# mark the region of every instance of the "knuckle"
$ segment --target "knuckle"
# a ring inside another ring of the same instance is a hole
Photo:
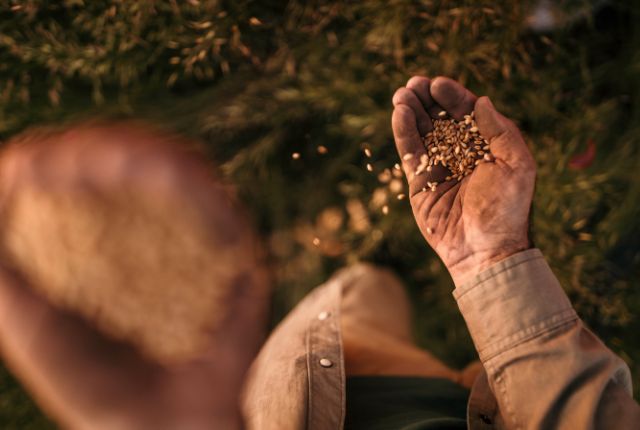
[[[395,108],[393,113],[394,117],[396,117],[400,120],[404,120],[406,119],[413,113],[412,109],[408,106],[404,104],[398,104]]]

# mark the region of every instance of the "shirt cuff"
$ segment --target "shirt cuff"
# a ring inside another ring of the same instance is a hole
[[[522,343],[549,332],[578,318],[570,302],[540,251],[536,249],[531,249],[516,254],[493,265],[478,275],[471,281],[454,290],[453,295],[465,320],[481,360],[485,362],[495,356]]]

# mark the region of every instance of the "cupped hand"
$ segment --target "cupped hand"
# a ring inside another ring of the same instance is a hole
[[[397,90],[393,98],[392,125],[396,144],[409,183],[410,201],[416,221],[421,232],[443,261],[457,286],[462,285],[493,264],[530,246],[528,235],[528,221],[535,183],[535,162],[515,124],[495,110],[488,97],[478,97],[451,78],[439,77],[432,80],[424,77],[412,77],[405,86]],[[489,143],[496,161],[479,164],[472,173],[459,182],[455,180],[442,182],[448,173],[440,168],[414,175],[422,154],[427,153],[421,138],[433,128],[432,119],[438,118],[438,113],[443,110],[458,121],[475,110],[475,118],[479,130]],[[441,182],[433,193],[426,183],[435,181]],[[414,157],[403,159],[406,153],[413,153]]]

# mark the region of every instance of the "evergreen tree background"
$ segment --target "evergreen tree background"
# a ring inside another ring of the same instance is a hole
[[[640,382],[640,346],[637,342],[640,262],[640,109],[640,30],[632,25],[640,18],[637,2],[560,1],[566,24],[543,35],[526,29],[526,19],[531,2],[475,0],[392,0],[388,1],[290,0],[86,1],[0,0],[0,137],[4,140],[31,125],[72,121],[96,115],[112,117],[142,117],[202,140],[210,157],[235,184],[267,242],[278,287],[274,299],[274,324],[314,286],[326,280],[335,269],[360,259],[391,267],[405,280],[416,307],[416,333],[420,343],[454,365],[461,367],[476,356],[451,294],[453,285],[446,271],[417,231],[407,201],[395,198],[405,186],[389,171],[397,160],[390,128],[391,96],[413,74],[453,76],[478,94],[488,94],[499,109],[520,124],[538,161],[538,180],[532,220],[532,239],[543,252],[584,320],[632,367],[636,388]],[[52,427],[6,370],[0,369],[0,429],[43,429]],[[587,150],[589,140],[595,144],[596,158],[590,166],[570,166],[573,155]]]

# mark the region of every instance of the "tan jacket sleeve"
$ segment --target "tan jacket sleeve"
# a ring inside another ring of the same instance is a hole
[[[473,281],[456,289],[454,293],[486,372],[486,380],[495,399],[496,411],[492,414],[470,411],[470,428],[547,429],[640,429],[640,408],[631,397],[631,377],[627,365],[601,342],[580,320],[539,250],[533,249],[519,253],[500,262],[478,275]],[[483,404],[472,398],[469,406]],[[474,427],[474,414],[482,418]]]

